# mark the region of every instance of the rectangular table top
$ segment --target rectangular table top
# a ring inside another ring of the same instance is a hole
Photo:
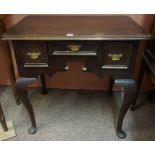
[[[106,16],[102,15],[98,16],[78,15],[75,16],[71,15],[64,15],[42,16],[34,15],[32,16],[28,16],[26,17],[7,31],[6,33],[2,35],[2,39],[5,40],[143,40],[150,39],[151,35],[147,32],[139,25],[130,18],[127,16]]]

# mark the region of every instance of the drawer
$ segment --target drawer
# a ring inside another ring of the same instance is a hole
[[[46,42],[36,41],[13,41],[13,47],[15,52],[17,63],[18,64],[23,67],[48,67],[48,58],[47,51]]]
[[[129,67],[132,54],[133,48],[133,44],[128,42],[110,42],[106,43],[103,43],[101,50],[101,61],[102,69],[128,69],[128,67]]]
[[[56,42],[58,41],[52,41],[54,42],[50,42],[48,43],[49,51],[50,55],[54,56],[58,55],[69,56],[95,56],[97,55],[98,47],[98,42],[92,41],[86,42],[88,41],[60,41]]]

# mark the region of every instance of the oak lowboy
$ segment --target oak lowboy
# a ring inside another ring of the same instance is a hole
[[[85,65],[80,68],[85,72],[92,72],[101,78],[103,75],[108,74],[111,78],[109,92],[112,92],[112,87],[114,82],[119,85],[123,86],[125,90],[124,100],[120,110],[116,132],[119,138],[124,138],[126,135],[122,128],[122,123],[127,110],[132,106],[134,106],[137,94],[137,85],[133,77],[133,73],[139,44],[141,40],[147,40],[151,38],[151,35],[131,19],[126,16],[88,16],[29,16],[25,18],[5,33],[1,38],[5,41],[11,40],[15,54],[20,77],[16,80],[16,90],[20,100],[22,100],[28,111],[32,122],[32,127],[28,130],[31,134],[36,132],[37,128],[33,111],[30,101],[27,96],[26,90],[29,84],[33,83],[39,76],[41,78],[42,88],[42,93],[46,93],[45,77],[44,76],[45,73],[53,75],[54,73],[62,71],[67,72],[70,68],[67,62],[84,62]]]

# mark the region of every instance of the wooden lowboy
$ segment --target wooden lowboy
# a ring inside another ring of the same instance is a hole
[[[118,137],[123,138],[127,135],[125,133],[122,129],[122,122],[127,111],[135,102],[137,94],[137,84],[133,77],[133,70],[134,70],[138,47],[141,40],[148,40],[152,36],[148,33],[140,26],[127,16],[70,16],[65,15],[63,16],[28,16],[6,32],[1,38],[5,41],[12,41],[13,48],[15,53],[16,60],[20,77],[16,80],[16,89],[20,99],[22,100],[28,111],[32,122],[32,126],[29,130],[29,133],[36,133],[37,128],[33,111],[30,101],[27,96],[26,91],[28,85],[34,82],[39,77],[41,78],[42,88],[42,92],[45,93],[46,89],[44,73],[52,75],[61,71],[67,72],[70,68],[68,62],[82,62],[85,64],[80,68],[85,72],[92,72],[101,78],[103,75],[108,74],[111,78],[109,91],[112,92],[112,87],[114,82],[119,85],[123,86],[125,90],[124,100],[120,110],[116,132]]]

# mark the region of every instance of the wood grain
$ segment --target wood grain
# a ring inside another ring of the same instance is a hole
[[[3,40],[117,40],[142,40],[147,39],[152,36],[148,33],[140,26],[130,18],[127,16],[73,16],[29,16],[25,18],[19,23],[18,23],[10,29],[2,37]]]

